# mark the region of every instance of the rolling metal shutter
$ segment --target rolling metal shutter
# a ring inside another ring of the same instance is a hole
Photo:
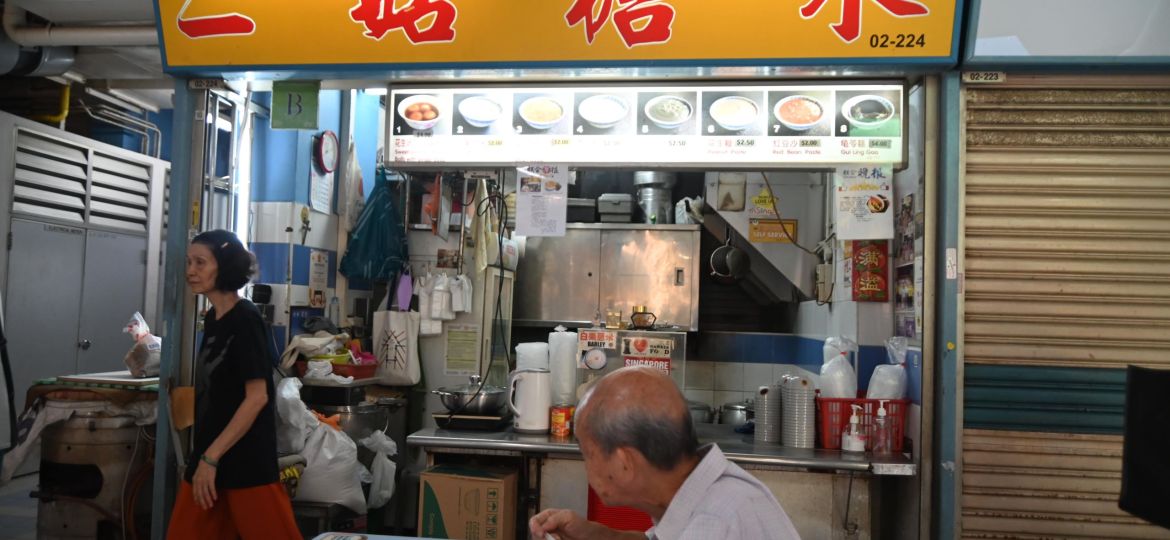
[[[1170,77],[1028,77],[1008,74],[1008,84],[964,87],[963,357],[965,366],[962,519],[963,538],[1170,538],[1170,533],[1124,514],[1115,507],[1120,475],[1120,406],[1124,390],[1117,377],[1128,363],[1170,370]]]

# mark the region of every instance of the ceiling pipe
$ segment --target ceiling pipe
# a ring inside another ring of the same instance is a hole
[[[48,46],[158,46],[158,35],[154,25],[86,26],[25,26],[27,12],[10,1],[4,3],[3,18],[3,28],[11,40],[25,47]]]

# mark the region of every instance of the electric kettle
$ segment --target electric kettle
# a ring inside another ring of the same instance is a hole
[[[549,432],[551,397],[551,378],[550,371],[546,369],[523,369],[514,371],[510,376],[508,405],[514,414],[513,425],[516,432],[537,434]]]

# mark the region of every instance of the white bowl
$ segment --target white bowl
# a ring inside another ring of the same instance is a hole
[[[825,117],[826,109],[820,101],[810,96],[804,95],[791,95],[779,100],[773,109],[773,114],[778,121],[786,127],[795,131],[805,131],[810,129],[820,123]],[[782,107],[787,104],[799,100],[807,101],[819,109],[820,113],[814,121],[803,123],[791,121],[784,118],[781,114]]]
[[[542,130],[549,129],[561,122],[565,113],[564,107],[555,99],[550,96],[544,95],[529,98],[522,102],[518,110],[520,117],[529,125],[535,129]],[[557,114],[554,118],[546,117],[533,118],[531,108],[540,105],[543,102],[547,102],[556,107]]]
[[[724,129],[730,131],[743,131],[756,123],[759,117],[759,106],[751,99],[740,96],[726,96],[713,102],[709,110],[711,118]]]
[[[892,102],[884,97],[876,95],[859,95],[846,100],[842,105],[841,112],[843,117],[854,127],[860,129],[875,129],[889,121],[895,115],[895,108]],[[862,113],[878,114],[885,113],[878,119],[854,118],[855,107],[860,107]]]
[[[644,108],[644,114],[650,121],[659,127],[665,129],[673,129],[682,125],[688,121],[693,114],[693,106],[686,99],[676,96],[665,95],[652,98],[646,104]],[[654,110],[658,105],[672,101],[676,101],[686,108],[686,113],[681,118],[673,120],[660,118],[655,115]]]
[[[619,96],[608,94],[590,96],[582,101],[578,106],[578,114],[588,123],[597,128],[608,128],[616,126],[624,120],[629,114],[629,106],[625,100]]]
[[[439,101],[437,96],[421,94],[407,97],[400,102],[397,107],[397,113],[409,126],[415,130],[421,131],[430,130],[442,119],[444,110],[439,106]],[[431,105],[436,113],[435,118],[428,120],[412,120],[407,117],[407,110],[413,105],[422,103],[426,103]]]
[[[489,126],[498,119],[503,111],[503,107],[495,101],[485,96],[472,96],[461,101],[458,106],[459,113],[470,126],[482,128]]]

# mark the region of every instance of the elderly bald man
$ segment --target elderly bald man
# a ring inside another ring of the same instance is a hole
[[[529,525],[533,539],[546,540],[548,534],[563,540],[604,538],[671,539],[799,539],[789,518],[766,487],[740,467],[728,461],[715,443],[700,447],[684,398],[669,376],[648,366],[623,368],[603,377],[586,395],[577,409],[576,430],[589,482],[605,504],[637,508],[651,515],[655,526],[645,533],[615,530],[590,521],[568,510],[548,509],[531,518]]]

